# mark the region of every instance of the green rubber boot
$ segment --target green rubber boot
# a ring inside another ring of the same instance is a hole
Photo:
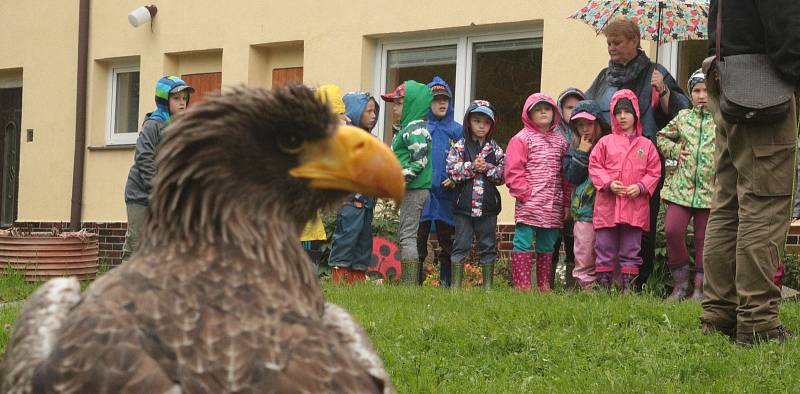
[[[482,266],[483,284],[483,288],[486,290],[490,290],[492,285],[494,264],[485,264]]]
[[[464,270],[464,263],[451,263],[451,289],[460,289]]]
[[[415,260],[402,260],[401,263],[401,284],[409,286],[418,285],[418,280],[419,262]]]

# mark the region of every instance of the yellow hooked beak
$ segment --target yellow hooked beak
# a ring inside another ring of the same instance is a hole
[[[405,182],[399,162],[390,149],[379,140],[363,130],[352,126],[340,126],[332,137],[305,146],[301,159],[302,165],[290,170],[290,175],[295,177],[309,179],[313,188],[342,190],[360,193],[373,197],[390,197],[398,203],[402,201],[405,190]]]

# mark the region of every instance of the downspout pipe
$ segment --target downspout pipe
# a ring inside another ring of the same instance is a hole
[[[77,83],[76,98],[74,159],[70,220],[70,228],[74,231],[78,231],[81,226],[83,186],[86,143],[86,116],[88,60],[89,24],[90,14],[90,0],[80,0],[79,3],[77,73],[76,77]]]

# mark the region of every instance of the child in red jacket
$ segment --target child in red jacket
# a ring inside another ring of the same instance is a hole
[[[638,99],[632,90],[624,89],[614,94],[611,101],[612,121],[612,133],[601,138],[591,153],[589,160],[589,174],[597,192],[593,217],[593,222],[596,233],[596,270],[598,283],[606,289],[610,288],[615,263],[619,261],[621,267],[623,292],[627,293],[633,291],[633,282],[643,261],[639,255],[642,231],[649,231],[649,200],[655,190],[661,175],[660,159],[656,148],[650,140],[642,136],[642,127],[639,117]]]

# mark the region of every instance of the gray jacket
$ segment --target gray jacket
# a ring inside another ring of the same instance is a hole
[[[152,179],[156,172],[155,159],[158,149],[164,137],[164,133],[167,123],[161,120],[149,118],[143,122],[142,129],[137,140],[134,161],[129,173],[125,189],[125,204],[136,204],[145,206],[149,206],[149,197],[152,187]]]

